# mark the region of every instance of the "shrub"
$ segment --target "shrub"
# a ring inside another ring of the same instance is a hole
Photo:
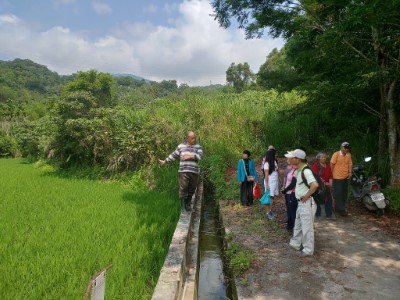
[[[7,135],[2,131],[0,131],[0,157],[16,157],[18,153],[18,146],[16,140],[12,137]]]
[[[384,195],[388,198],[390,202],[388,206],[389,208],[395,215],[400,216],[400,190],[399,188],[395,188],[389,187],[383,190]]]

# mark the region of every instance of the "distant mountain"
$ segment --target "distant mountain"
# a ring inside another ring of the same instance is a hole
[[[71,80],[71,76],[60,76],[55,72],[49,70],[46,66],[38,64],[28,59],[15,59],[12,61],[0,61],[0,102],[9,99],[29,100],[30,99],[40,99],[40,95],[59,95],[62,90],[62,86],[67,82]]]
[[[110,74],[114,77],[127,77],[135,79],[135,80],[144,81],[147,83],[150,83],[154,81],[149,80],[139,76],[127,73],[116,73],[114,74]]]

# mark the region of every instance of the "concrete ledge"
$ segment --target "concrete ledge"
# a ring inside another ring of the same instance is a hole
[[[201,210],[203,199],[203,186],[201,181],[197,188],[196,194],[192,198],[193,205],[193,209],[191,213],[181,213],[180,217],[178,222],[163,266],[155,289],[152,298],[154,300],[197,299],[198,259],[198,245],[199,229]]]

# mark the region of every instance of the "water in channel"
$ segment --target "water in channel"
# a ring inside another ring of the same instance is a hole
[[[233,289],[231,285],[232,282],[225,273],[228,273],[224,265],[222,247],[223,249],[223,243],[220,226],[219,213],[214,198],[205,196],[203,206],[203,212],[201,220],[200,235],[200,245],[199,249],[200,259],[198,290],[198,299],[202,300],[219,299],[232,299],[232,293]]]

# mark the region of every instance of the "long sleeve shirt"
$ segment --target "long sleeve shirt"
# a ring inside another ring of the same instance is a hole
[[[201,159],[203,154],[202,147],[198,144],[193,145],[191,146],[186,143],[181,143],[183,144],[179,144],[175,151],[168,156],[165,161],[168,163],[184,156],[189,155],[193,156],[194,154],[195,158],[190,160],[184,160],[180,159],[179,170],[177,172],[182,173],[186,172],[199,174],[200,171],[198,163]]]
[[[253,176],[255,177],[255,181],[259,180],[258,179],[255,167],[254,161],[251,159],[248,160],[249,171],[247,174],[247,170],[245,168],[245,163],[243,159],[239,159],[241,160],[238,160],[237,173],[237,178],[238,182],[243,182],[247,180],[247,176]]]

